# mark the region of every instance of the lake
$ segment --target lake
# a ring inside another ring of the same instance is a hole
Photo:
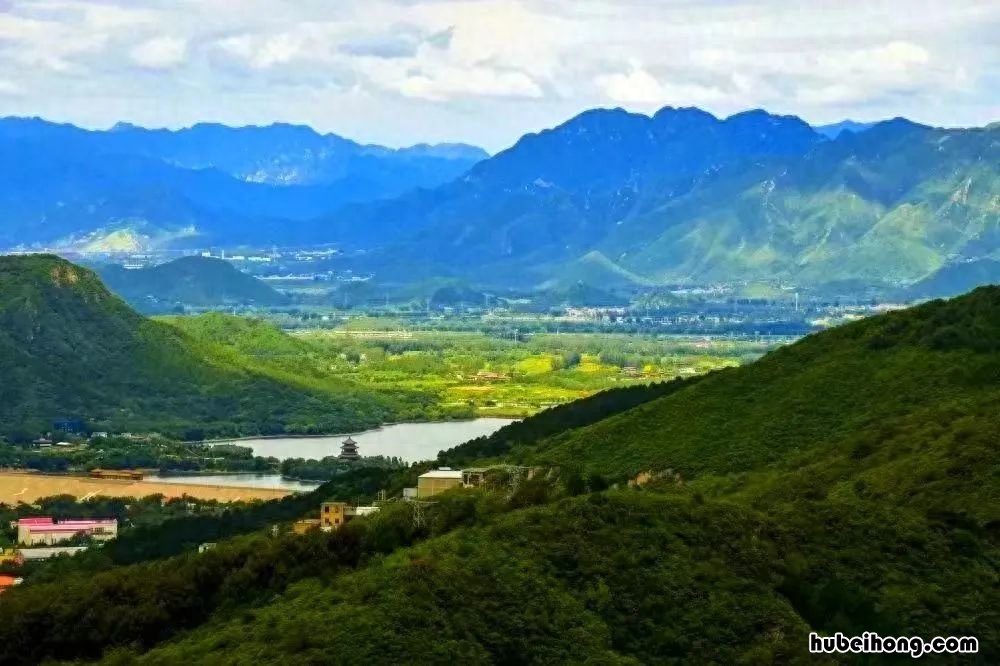
[[[472,420],[425,423],[402,423],[349,435],[358,443],[359,454],[363,456],[373,456],[398,457],[407,462],[415,462],[435,459],[439,451],[450,448],[475,438],[492,434],[514,420],[495,418],[480,418]],[[237,445],[251,448],[256,456],[276,458],[282,460],[289,458],[318,459],[339,455],[342,442],[349,434],[342,434],[333,436],[296,438],[258,438],[232,441]]]
[[[363,456],[375,456],[398,457],[408,462],[434,459],[440,451],[481,436],[492,434],[514,420],[495,418],[481,418],[473,420],[426,423],[402,423],[349,435],[358,443],[359,453]],[[234,440],[230,443],[251,448],[256,456],[272,457],[282,460],[290,458],[320,459],[327,456],[339,455],[342,442],[349,434],[331,436],[294,438],[261,438]],[[278,474],[236,473],[226,474],[147,476],[147,480],[168,483],[286,489],[290,491],[307,492],[319,486],[320,482],[300,481],[285,478]]]

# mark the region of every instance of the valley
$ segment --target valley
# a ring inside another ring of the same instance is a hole
[[[462,142],[383,146],[292,123],[235,126],[203,122],[157,129],[121,122],[102,130],[25,116],[0,119],[0,664],[220,664],[224,663],[742,664],[883,663],[876,655],[815,655],[813,635],[955,636],[978,651],[974,664],[1000,661],[1000,213],[1000,124],[937,127],[903,118],[821,123],[755,108],[725,113],[662,105],[673,90],[632,60],[626,78],[587,72],[595,87],[652,94],[644,112],[602,107],[534,117],[531,131],[493,153]],[[472,67],[482,97],[462,111],[471,118],[489,105],[491,122],[562,87],[536,84],[522,67],[491,73],[492,57],[468,59],[444,79],[428,78],[430,64],[505,30],[500,20],[472,40],[462,27],[393,25],[393,43],[362,30],[350,45],[318,36],[327,25],[262,41],[250,34],[171,45],[204,68],[225,67],[233,91],[257,76],[285,88],[280,108],[338,113],[286,69],[309,54],[359,104],[399,97],[416,116],[461,94],[453,83]],[[942,72],[938,53],[893,41],[885,50],[832,58],[853,76],[862,63],[892,60],[901,91],[908,65]],[[170,79],[169,43],[153,41],[129,51],[135,80]],[[352,54],[382,80],[377,96],[339,67]],[[754,77],[729,77],[728,66],[713,75],[721,92],[768,87]],[[723,55],[694,51],[670,68],[692,70]],[[89,8],[80,15],[109,26],[122,16]],[[516,105],[501,92],[512,85],[528,96]],[[400,132],[408,117],[371,121]],[[231,59],[252,54],[252,78]],[[0,79],[0,104],[17,95]],[[449,3],[437,3],[421,16],[428,22]]]

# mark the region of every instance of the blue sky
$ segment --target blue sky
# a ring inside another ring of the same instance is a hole
[[[121,120],[149,126],[179,127],[201,121],[247,124],[299,122],[364,141],[398,145],[427,141],[467,141],[498,151],[524,133],[552,126],[589,107],[614,106],[649,112],[663,106],[699,106],[722,116],[751,107],[799,115],[812,122],[831,122],[847,117],[866,120],[902,115],[935,125],[979,125],[1000,120],[1000,6],[996,0],[893,0],[861,2],[755,0],[0,0],[0,115],[35,115],[100,128]]]

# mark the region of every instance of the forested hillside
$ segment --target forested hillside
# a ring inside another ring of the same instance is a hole
[[[995,435],[1000,429],[1000,289],[986,288],[952,302],[937,302],[826,332],[771,354],[750,367],[719,372],[597,423],[519,448],[526,459],[547,468],[556,463],[569,493],[582,491],[574,470],[618,479],[644,468],[658,476],[643,492],[620,491],[557,503],[437,539],[331,583],[303,582],[272,606],[254,611],[249,642],[236,639],[248,629],[245,621],[212,623],[183,642],[151,653],[149,663],[253,654],[281,661],[282,653],[318,656],[330,650],[354,664],[388,653],[397,658],[524,661],[542,654],[551,661],[610,660],[665,663],[697,654],[706,661],[809,662],[804,650],[808,631],[910,635],[978,635],[986,661],[1000,649],[996,559],[1000,552],[1000,470]]]
[[[409,396],[377,394],[343,382],[311,385],[289,373],[280,373],[247,356],[205,340],[199,340],[169,325],[144,318],[109,292],[94,273],[53,256],[0,257],[0,408],[0,430],[36,433],[50,429],[55,418],[79,419],[97,430],[156,430],[177,435],[278,433],[283,432],[338,432],[377,425],[402,414]]]
[[[389,503],[377,516],[328,535],[273,537],[258,535],[223,543],[215,554],[112,569],[91,580],[75,577],[69,593],[54,594],[58,582],[11,591],[0,606],[4,653],[14,661],[105,657],[107,663],[242,663],[261,659],[278,663],[357,663],[426,661],[600,663],[816,663],[806,651],[809,631],[911,636],[964,635],[980,639],[979,664],[1000,659],[1000,531],[1000,463],[996,447],[1000,411],[1000,288],[984,288],[964,297],[873,318],[809,337],[750,366],[643,390],[617,391],[554,410],[444,454],[441,460],[469,466],[493,457],[532,464],[539,472],[512,490],[506,485],[439,495],[418,520],[408,503]],[[383,475],[383,485],[392,494],[424,468]],[[652,477],[638,488],[622,482],[640,470]],[[123,624],[122,603],[135,610]],[[113,589],[120,604],[104,601]]]
[[[799,465],[809,456],[854,450],[865,451],[894,442],[904,431],[939,422],[953,410],[969,414],[988,411],[1000,397],[1000,288],[986,287],[953,301],[940,301],[843,326],[780,349],[749,366],[717,372],[687,388],[591,426],[554,437],[521,450],[526,460],[558,464],[574,463],[615,476],[632,475],[644,469],[672,468],[687,478],[708,473],[729,474],[777,466]]]

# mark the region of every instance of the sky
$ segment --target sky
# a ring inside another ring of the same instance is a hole
[[[557,125],[589,107],[619,107],[650,113],[664,106],[699,106],[722,117],[751,107],[798,115],[815,124],[850,118],[865,121],[902,115],[924,123],[947,126],[983,125],[1000,120],[1000,1],[989,0],[363,0],[0,0],[0,115],[35,115],[97,128],[123,121],[148,126],[177,128],[205,120],[237,125],[292,121],[366,142],[397,146],[425,142],[462,141],[498,151],[525,133]]]

